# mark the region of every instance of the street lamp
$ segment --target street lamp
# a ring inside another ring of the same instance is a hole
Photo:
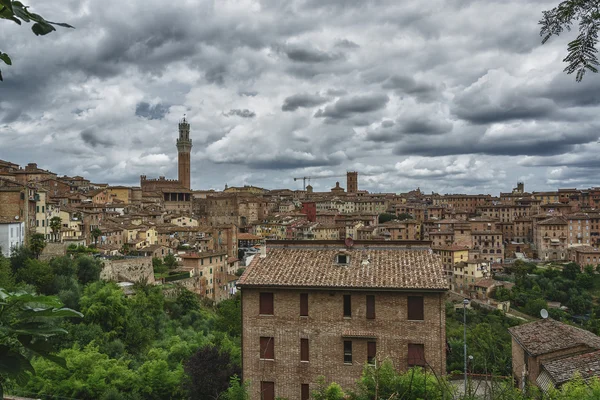
[[[467,349],[466,330],[467,332],[466,323],[466,306],[470,303],[469,299],[465,298],[463,300],[463,314],[464,336],[464,390],[465,396],[467,393]]]

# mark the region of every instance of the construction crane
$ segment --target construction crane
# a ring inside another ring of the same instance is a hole
[[[301,180],[303,180],[303,190],[306,190],[306,183],[308,179],[309,185],[311,180],[320,179],[337,178],[342,177],[346,177],[347,175],[343,174],[345,175],[332,175],[314,176],[294,177],[294,181]]]

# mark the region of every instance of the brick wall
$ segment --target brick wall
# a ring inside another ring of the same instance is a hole
[[[378,361],[388,357],[400,371],[407,369],[407,349],[409,343],[423,343],[425,348],[425,358],[438,375],[445,373],[445,330],[444,293],[424,294],[425,321],[407,321],[407,294],[399,292],[375,292],[357,291],[351,292],[319,290],[304,291],[296,290],[274,290],[274,316],[259,316],[259,290],[246,288],[242,290],[243,347],[243,379],[252,381],[251,398],[259,398],[260,381],[275,381],[275,395],[293,400],[300,398],[300,384],[310,384],[312,391],[318,376],[324,375],[329,382],[334,381],[349,389],[360,376],[367,357],[367,342],[374,339],[342,337],[344,331],[360,331],[372,333],[376,336]],[[260,336],[274,338],[275,360],[260,360]],[[366,320],[366,294],[374,294],[376,319]],[[300,297],[301,292],[309,293],[309,317],[299,317]],[[300,338],[309,339],[310,362],[300,362]],[[343,318],[343,294],[352,294],[352,319]],[[354,362],[350,365],[344,364],[344,340],[353,341],[352,356]]]

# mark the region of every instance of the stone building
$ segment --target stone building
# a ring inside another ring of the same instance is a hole
[[[568,232],[568,226],[567,222],[564,218],[559,216],[546,219],[542,221],[538,222],[535,232],[535,244],[539,259],[544,260],[549,260],[553,261],[558,260],[565,260],[566,256]]]
[[[307,399],[318,377],[322,376],[349,389],[361,375],[364,364],[390,359],[399,371],[417,365],[433,370],[438,375],[444,375],[446,354],[444,296],[448,288],[439,257],[430,253],[425,245],[414,245],[410,251],[402,245],[372,241],[346,248],[341,240],[308,244],[304,242],[290,242],[277,246],[271,245],[267,251],[254,259],[237,283],[242,295],[242,359],[244,379],[252,382],[250,391],[252,399]]]
[[[547,318],[508,329],[512,337],[512,356],[513,376],[519,388],[524,388],[527,384],[537,386],[546,391],[551,387],[556,387],[571,379],[575,372],[579,372],[584,379],[600,375],[600,370],[598,366],[600,359],[600,338],[588,331]]]

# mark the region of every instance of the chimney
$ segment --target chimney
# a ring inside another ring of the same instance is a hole
[[[260,258],[266,258],[267,255],[266,240],[265,241],[261,247],[260,252]]]

